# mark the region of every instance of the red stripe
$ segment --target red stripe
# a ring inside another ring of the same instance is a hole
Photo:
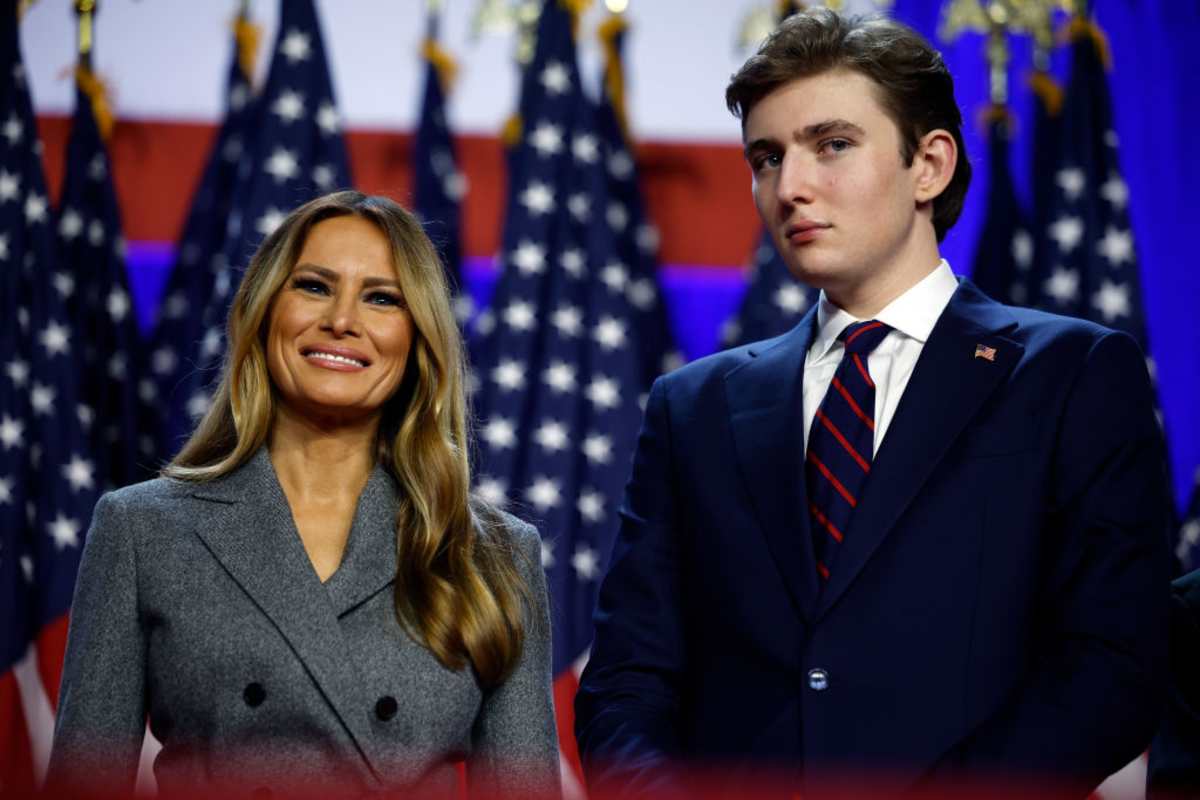
[[[823,580],[828,580],[830,576],[830,571],[822,562],[818,561],[817,564],[817,569],[820,575]]]
[[[0,786],[6,795],[10,793],[15,796],[34,796],[35,777],[32,748],[15,673],[10,670],[0,676]]]
[[[870,463],[865,460],[854,448],[837,428],[831,420],[819,409],[816,412],[816,416],[835,437],[852,457],[866,473],[870,473]]]
[[[848,346],[861,334],[865,332],[883,326],[882,322],[876,321],[863,326],[845,339],[844,345]]]
[[[821,473],[846,500],[852,508],[856,506],[856,500],[831,472],[810,450],[808,454],[808,460],[812,462],[818,469]]]
[[[859,355],[856,352],[853,356],[853,360],[865,381],[870,388],[874,389],[875,385],[870,377],[868,372]]]
[[[52,708],[57,709],[66,646],[69,618],[69,614],[64,614],[42,628],[36,641],[39,674]]]
[[[568,666],[553,681],[553,695],[558,733],[560,755],[570,766],[580,784],[585,785],[581,761],[574,733],[574,701],[579,685],[579,681],[574,669]]]
[[[843,535],[838,529],[820,510],[815,504],[810,503],[810,511],[818,522],[825,527],[835,540],[840,543],[843,541]]]
[[[837,391],[842,395],[849,405],[852,411],[867,425],[870,430],[874,431],[875,427],[873,417],[865,414],[854,399],[836,376],[832,380],[832,384]]]

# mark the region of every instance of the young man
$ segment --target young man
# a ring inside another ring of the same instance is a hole
[[[952,274],[937,245],[958,216],[970,178],[950,76],[937,52],[918,34],[891,20],[848,20],[820,8],[789,18],[732,78],[726,100],[741,120],[756,206],[795,276],[824,290],[819,306],[787,335],[701,360],[659,380],[650,393],[619,536],[600,595],[593,648],[576,703],[578,741],[593,789],[654,790],[675,761],[761,771],[814,787],[821,778],[879,780],[898,790],[943,777],[1036,778],[1084,794],[1143,750],[1159,718],[1165,677],[1168,570],[1164,462],[1143,356],[1130,338],[1092,324],[998,304]]]

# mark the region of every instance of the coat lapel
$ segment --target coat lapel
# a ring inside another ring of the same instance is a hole
[[[192,496],[206,503],[195,531],[232,578],[274,624],[304,666],[359,750],[367,779],[377,786],[379,760],[369,726],[369,698],[362,693],[361,682],[339,623],[335,604],[352,603],[359,593],[346,589],[333,596],[316,574],[296,530],[290,508],[264,446],[248,463],[224,478],[197,487]],[[360,501],[354,527],[373,521],[377,511],[365,512]],[[394,570],[394,550],[387,564]],[[353,532],[366,539],[362,529]],[[375,495],[384,487],[376,485]]]
[[[932,473],[933,469],[992,392],[1002,383],[1023,354],[1023,346],[1001,335],[1017,323],[1004,307],[988,298],[967,281],[962,281],[927,340],[872,466],[872,471],[832,569],[832,576],[821,592],[815,619],[822,617],[846,590]],[[995,350],[976,355],[978,346]]]
[[[807,619],[818,594],[808,517],[803,465],[804,443],[803,439],[802,378],[806,354],[812,338],[815,319],[815,308],[790,332],[759,350],[750,349],[750,360],[725,375],[725,387],[736,454],[760,527],[802,619]]]
[[[382,466],[376,466],[360,497],[341,564],[325,584],[334,612],[339,618],[393,584],[396,574],[396,517],[398,509],[398,496],[395,483]]]

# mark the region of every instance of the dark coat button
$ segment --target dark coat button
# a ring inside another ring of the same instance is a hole
[[[386,722],[393,718],[396,714],[398,710],[398,704],[395,698],[391,696],[384,696],[379,699],[375,706],[375,713],[379,720]]]
[[[245,688],[243,692],[243,699],[247,706],[254,708],[259,706],[265,699],[266,693],[263,687],[257,682],[251,682]]]

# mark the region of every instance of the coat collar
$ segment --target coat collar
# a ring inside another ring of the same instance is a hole
[[[398,500],[394,482],[382,467],[376,467],[361,494],[341,565],[324,585],[320,581],[303,546],[288,503],[264,446],[245,464],[222,478],[195,487],[191,495],[206,506],[196,512],[196,533],[239,586],[271,620],[299,658],[354,741],[372,783],[377,781],[381,757],[369,727],[369,703],[342,630],[338,618],[388,586],[394,579],[396,565],[395,518]]]

